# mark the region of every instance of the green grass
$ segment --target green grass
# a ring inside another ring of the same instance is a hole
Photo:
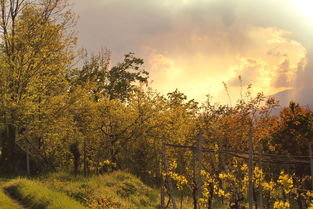
[[[18,209],[22,208],[18,206],[14,200],[13,200],[4,193],[5,192],[2,186],[4,183],[8,181],[8,179],[6,178],[0,178],[0,208],[3,209]]]
[[[121,171],[117,171],[112,173],[96,176],[85,177],[81,176],[74,176],[68,173],[62,172],[56,173],[52,173],[46,176],[42,176],[39,180],[53,190],[64,192],[69,196],[79,201],[86,206],[95,209],[101,209],[105,208],[110,209],[153,209],[160,208],[160,190],[151,188],[145,185],[136,177],[128,173]],[[193,209],[192,198],[185,195],[182,208],[187,209]],[[218,208],[223,209],[228,207],[218,202],[214,202],[214,208]],[[175,200],[179,209],[180,207],[180,199],[178,195]],[[165,204],[168,200],[167,196],[165,198]]]
[[[8,183],[3,183],[6,190],[13,197],[28,208],[37,209],[76,209],[81,208],[104,209],[155,209],[160,207],[160,191],[147,186],[136,177],[128,173],[121,171],[100,175],[88,176],[90,177],[77,176],[63,172],[53,173],[32,179],[28,179],[16,177],[9,179],[8,178],[0,179],[0,183],[6,181]],[[5,195],[0,193],[0,209],[13,209],[18,207],[10,198]],[[182,208],[187,209],[193,208],[191,197],[185,195]],[[180,196],[178,192],[176,199],[178,208],[180,208]],[[228,208],[221,205],[214,205],[214,208]],[[7,207],[3,207],[1,203],[6,204],[12,203]],[[165,201],[167,204],[167,195]]]
[[[69,196],[79,201],[90,208],[115,208],[132,209],[141,208],[148,209],[157,208],[159,201],[159,195],[157,191],[143,184],[139,179],[132,175],[121,171],[117,171],[112,173],[98,176],[88,177],[75,176],[65,173],[55,173],[40,179],[41,181],[47,185],[51,189],[64,192]]]
[[[0,208],[3,209],[20,209],[20,207],[11,199],[5,194],[3,190],[1,190],[0,193]]]
[[[9,182],[5,184],[4,188],[10,195],[29,208],[34,209],[84,209],[85,207],[79,204],[77,201],[73,200],[62,193],[51,190],[46,187],[42,184],[38,182],[30,180],[24,179],[18,179],[20,178],[9,181]]]

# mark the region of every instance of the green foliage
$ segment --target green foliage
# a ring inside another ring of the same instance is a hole
[[[129,53],[124,56],[124,60],[116,65],[110,68],[110,55],[109,51],[103,49],[97,54],[92,56],[85,61],[81,69],[77,69],[72,72],[69,76],[73,89],[77,86],[82,86],[88,90],[92,95],[94,100],[97,101],[105,96],[112,100],[117,99],[121,101],[125,101],[129,98],[136,88],[136,85],[141,84],[147,84],[148,82],[149,73],[143,68],[143,60],[134,56],[134,53]]]
[[[65,135],[69,135],[68,129],[63,125],[71,123],[69,121],[65,122],[68,117],[64,113],[67,109],[65,104],[67,95],[68,84],[64,76],[72,62],[75,54],[73,48],[76,44],[76,40],[71,27],[75,23],[74,16],[71,11],[67,6],[66,0],[61,0],[41,1],[41,3],[34,1],[1,0],[1,16],[6,17],[1,19],[1,33],[0,58],[0,71],[1,75],[0,80],[0,121],[8,128],[2,139],[3,143],[1,160],[2,170],[14,171],[17,166],[16,147],[16,142],[21,147],[25,146],[27,141],[40,150],[41,155],[46,157],[45,162],[55,152],[47,149],[48,143],[54,145],[59,143]],[[63,128],[62,132],[58,131]]]
[[[45,209],[43,208],[52,209],[66,209],[70,208],[77,209],[81,209],[85,208],[77,202],[71,199],[62,193],[53,191],[49,189],[42,184],[41,183],[25,179],[15,179],[5,184],[5,189],[7,192],[26,206],[33,209]]]
[[[310,110],[300,106],[294,102],[290,102],[289,107],[284,108],[280,113],[280,118],[277,125],[277,131],[273,135],[272,145],[277,149],[294,155],[305,155],[303,154],[309,155],[307,147],[309,142],[313,143],[313,112]]]
[[[129,53],[124,56],[124,62],[119,63],[110,70],[108,74],[108,78],[109,82],[106,88],[108,92],[110,99],[119,99],[123,101],[128,98],[131,92],[133,91],[135,82],[147,83],[149,73],[141,67],[144,63],[142,59],[134,57],[134,53]]]

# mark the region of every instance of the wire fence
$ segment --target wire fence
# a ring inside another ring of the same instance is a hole
[[[197,146],[184,145],[176,144],[166,143],[166,137],[163,137],[162,145],[163,167],[164,171],[167,173],[169,172],[168,163],[166,152],[166,147],[170,147],[176,149],[182,149],[193,152],[193,161],[194,159],[196,150],[198,153],[198,157],[199,167],[209,173],[209,169],[203,164],[202,159],[202,153],[209,153],[224,154],[250,161],[248,162],[249,170],[253,171],[253,162],[262,163],[290,165],[300,164],[305,165],[309,165],[311,169],[312,189],[313,187],[313,161],[311,144],[308,145],[309,151],[309,155],[300,155],[280,154],[266,153],[254,152],[252,148],[252,144],[248,146],[251,150],[249,149],[250,152],[245,151],[233,150],[227,150],[207,148],[201,146],[201,142],[204,138],[200,134],[197,138],[198,142]],[[177,209],[177,207],[173,190],[173,185],[169,176],[166,174],[166,181],[162,181],[167,183],[167,186],[169,190],[169,195],[174,209]],[[252,173],[249,173],[249,185],[251,185],[248,192],[249,205],[249,209],[253,209],[253,188]],[[165,208],[164,204],[164,200],[161,200],[161,208]],[[303,191],[312,191],[308,190],[299,188],[294,188]],[[162,193],[160,197],[165,196]],[[194,208],[198,208],[195,204]],[[161,193],[165,191],[162,189]],[[250,140],[252,141],[252,137]]]

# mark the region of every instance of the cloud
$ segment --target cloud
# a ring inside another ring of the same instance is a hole
[[[249,84],[253,84],[254,92],[262,91],[266,94],[271,94],[275,92],[294,87],[296,76],[296,72],[304,67],[303,59],[304,59],[306,50],[304,48],[301,44],[287,37],[288,32],[275,28],[256,28],[249,33],[254,39],[254,43],[251,42],[249,50],[245,53],[242,54],[238,64],[231,68],[233,72],[231,77],[228,81],[228,85],[234,88],[244,86]],[[239,74],[243,81],[240,83],[238,79]]]
[[[178,88],[193,97],[203,100],[208,92],[214,96],[219,96],[223,90],[222,81],[229,81],[234,88],[239,86],[235,81],[240,74],[246,83],[254,83],[255,88],[270,94],[288,87],[311,86],[309,79],[313,76],[312,64],[313,56],[312,49],[313,23],[305,20],[287,0],[265,0],[261,1],[239,0],[151,0],[147,1],[135,0],[131,1],[121,0],[75,0],[76,9],[81,17],[79,23],[81,45],[93,52],[103,46],[112,50],[113,62],[120,60],[123,54],[132,51],[144,59],[150,72],[154,87],[165,93]],[[305,55],[307,60],[306,68],[302,65]],[[288,65],[281,60],[288,56]],[[293,67],[299,63],[299,67]]]
[[[298,67],[299,70],[296,73],[296,86],[299,88],[305,88],[309,89],[310,87],[312,90],[313,86],[312,80],[313,78],[313,48],[311,48],[307,50],[306,59],[303,59],[302,62],[299,62]]]
[[[227,83],[231,86],[237,87],[242,86],[248,86],[246,85],[257,83],[261,77],[261,73],[267,68],[266,63],[265,63],[261,60],[249,58],[243,58],[241,61],[240,65],[234,67],[235,74],[240,76],[232,79]]]
[[[294,73],[294,69],[292,69],[291,65],[290,67],[290,63],[288,59],[285,59],[278,65],[276,75],[274,80],[273,78],[273,83],[272,81],[274,87],[281,87],[290,88],[291,85],[292,87],[292,81],[293,83],[292,77]]]
[[[153,83],[152,84],[155,88],[164,93],[173,91],[177,88],[181,91],[188,95],[188,98],[194,98],[199,101],[202,101],[204,96],[207,94],[213,94],[222,90],[222,85],[220,85],[220,82],[216,82],[216,77],[208,75],[208,73],[202,72],[199,71],[197,65],[202,64],[202,68],[205,63],[200,61],[199,63],[200,58],[197,59],[196,65],[182,64],[182,61],[177,60],[167,56],[163,54],[156,54],[152,53],[150,57],[147,58],[150,68],[150,72],[153,79]],[[194,69],[193,73],[189,70],[190,68]]]
[[[273,87],[280,88],[294,88],[295,86],[300,87],[299,85],[295,85],[297,79],[299,79],[297,75],[299,72],[303,72],[305,68],[306,64],[305,62],[305,58],[300,59],[299,62],[294,65],[291,64],[289,59],[285,56],[281,61],[281,62],[276,68],[276,74],[273,79],[272,82]]]

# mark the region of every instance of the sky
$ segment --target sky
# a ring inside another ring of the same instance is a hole
[[[238,99],[241,91],[248,85],[252,83],[252,92],[262,92],[266,95],[271,95],[287,89],[306,89],[313,88],[313,24],[313,1],[308,0],[157,0],[72,0],[74,4],[74,9],[79,16],[78,25],[79,46],[85,48],[90,52],[96,53],[102,48],[108,48],[112,54],[112,63],[122,61],[123,55],[129,52],[134,52],[136,56],[144,59],[146,69],[150,72],[151,86],[164,94],[175,90],[176,88],[187,95],[189,99],[195,99],[200,102],[205,101],[206,95],[210,95],[217,101],[224,103],[229,102],[223,83],[225,82],[232,100]]]

